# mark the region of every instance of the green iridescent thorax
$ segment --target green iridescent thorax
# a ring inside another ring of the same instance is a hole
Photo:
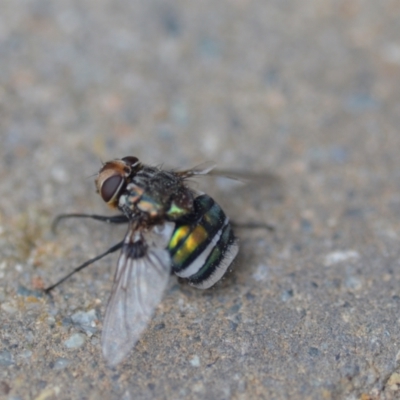
[[[193,205],[194,199],[192,193],[186,188],[181,188],[181,190],[177,191],[174,195],[172,199],[169,207],[166,213],[168,219],[174,221],[186,215],[187,215],[193,211]]]
[[[127,185],[125,196],[121,205],[122,211],[126,211],[126,207],[133,213],[141,212],[146,214],[152,218],[165,218],[170,221],[174,221],[192,212],[193,208],[193,194],[183,183],[182,179],[160,172],[159,174],[155,173],[151,179],[136,179]]]

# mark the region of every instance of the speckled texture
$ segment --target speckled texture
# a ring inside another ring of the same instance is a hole
[[[400,5],[397,0],[213,1],[165,1],[89,0],[79,1],[15,0],[1,4],[0,20],[0,397],[10,400],[29,399],[359,399],[400,399],[400,248],[400,26]],[[232,272],[215,290],[199,291],[173,281],[150,326],[127,361],[113,370],[104,364],[99,343],[101,323],[111,285],[116,255],[97,263],[55,291],[52,299],[41,295],[40,288],[53,282],[75,266],[105,249],[124,235],[124,229],[89,221],[64,221],[55,237],[50,230],[52,217],[61,212],[109,212],[94,190],[93,178],[101,161],[132,154],[149,163],[188,168],[207,160],[216,160],[223,169],[250,170],[266,175],[265,181],[245,188],[205,179],[201,187],[211,193],[233,219],[241,222],[262,220],[276,226],[275,231],[237,230],[242,247]]]

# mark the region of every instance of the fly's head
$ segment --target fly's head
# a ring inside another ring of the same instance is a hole
[[[117,208],[118,206],[120,196],[122,195],[128,183],[142,167],[142,165],[136,156],[128,156],[123,158],[107,162],[101,168],[95,181],[97,191],[105,202],[112,208]]]

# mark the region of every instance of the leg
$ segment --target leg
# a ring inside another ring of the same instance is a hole
[[[86,267],[91,264],[107,255],[112,253],[118,250],[119,249],[123,246],[123,241],[121,241],[109,249],[105,252],[87,261],[81,265],[77,267],[71,272],[58,281],[54,284],[50,286],[43,290],[47,294],[48,294],[56,287],[58,286],[66,280],[73,275]]]
[[[265,229],[270,231],[274,231],[275,229],[275,227],[274,226],[263,223],[250,222],[248,223],[238,223],[231,221],[230,222],[232,226],[232,227],[240,229]]]
[[[88,218],[97,220],[109,223],[119,224],[126,223],[128,222],[128,218],[123,214],[114,216],[104,216],[93,214],[78,214],[73,213],[69,214],[61,214],[56,217],[53,222],[52,227],[52,231],[55,232],[58,224],[62,219],[71,218]]]

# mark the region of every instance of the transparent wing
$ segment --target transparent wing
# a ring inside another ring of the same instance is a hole
[[[170,274],[170,260],[169,253],[164,249],[152,247],[148,248],[144,241],[141,239],[135,242],[125,243],[119,258],[112,292],[106,312],[101,339],[103,354],[109,365],[116,365],[124,359],[139,339],[141,334],[148,324],[156,307],[160,302],[168,282]]]
[[[210,173],[215,167],[216,165],[213,161],[208,161],[187,170],[175,171],[176,174],[184,178],[187,178],[198,175],[206,175]]]
[[[266,171],[257,173],[257,172],[241,170],[227,170],[216,168],[216,163],[208,161],[192,168],[187,170],[179,171],[174,171],[179,175],[185,178],[189,178],[204,175],[206,175],[218,178],[224,178],[229,180],[236,181],[242,183],[252,183],[266,185],[277,184],[279,181],[279,177],[272,172]]]

